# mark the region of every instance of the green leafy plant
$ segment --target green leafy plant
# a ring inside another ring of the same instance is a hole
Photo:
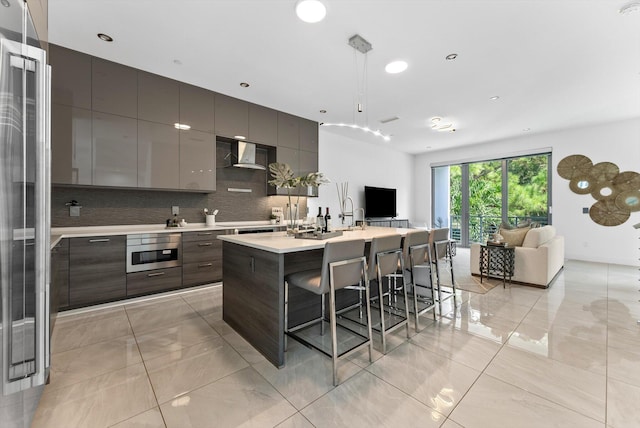
[[[291,228],[295,228],[295,218],[297,220],[299,203],[302,188],[307,187],[316,187],[330,182],[321,172],[315,172],[296,177],[293,171],[289,165],[285,163],[275,163],[269,164],[269,169],[272,179],[268,181],[269,184],[279,188],[287,189],[288,200],[289,204],[289,216]],[[292,189],[296,189],[296,194],[297,198],[295,206],[295,217],[293,206],[291,202]]]

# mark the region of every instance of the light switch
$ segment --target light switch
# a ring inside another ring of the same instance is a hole
[[[80,216],[80,210],[81,206],[69,206],[69,214],[71,217],[75,217]]]

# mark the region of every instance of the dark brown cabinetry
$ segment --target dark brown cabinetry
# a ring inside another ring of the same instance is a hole
[[[139,188],[173,189],[179,188],[180,171],[179,166],[180,147],[179,132],[174,126],[163,124],[138,120],[137,163],[137,184]]]
[[[189,130],[179,132],[180,146],[179,166],[180,174],[180,189],[196,191],[214,191],[216,188],[216,148],[215,135],[194,130]]]
[[[248,137],[249,128],[249,104],[245,101],[230,97],[220,94],[215,94],[216,134],[222,136],[232,138],[236,136],[241,136]]]
[[[130,118],[104,113],[93,112],[92,131],[93,149],[93,177],[92,184],[100,186],[129,187],[137,187],[137,121]]]
[[[299,121],[299,149],[302,151],[313,152],[317,154],[318,150],[318,123],[316,122],[300,118]]]
[[[214,93],[205,89],[185,84],[180,84],[179,115],[179,123],[189,125],[191,129],[211,133],[215,133],[215,117],[214,113],[215,99]]]
[[[69,305],[73,307],[78,306],[83,306],[120,299],[126,297],[126,236],[98,236],[87,238],[71,238],[69,244]]]
[[[92,114],[90,110],[59,104],[52,104],[52,119],[53,125],[51,131],[52,146],[51,179],[54,184],[92,185]]]
[[[64,309],[69,306],[69,243],[67,239],[63,239],[51,250],[50,273],[51,282],[50,289],[50,307],[51,321],[50,330],[52,331],[54,326],[56,315],[58,311]]]
[[[218,240],[217,236],[225,233],[217,231],[202,231],[198,232],[185,232],[182,237],[183,259],[183,287],[205,284],[220,281],[222,280],[222,241]]]
[[[77,107],[89,110],[92,102],[91,95],[91,56],[75,51],[54,45],[50,45],[49,56],[52,69],[52,82],[51,86],[52,96],[52,103]]]
[[[176,81],[153,74],[140,71],[138,71],[138,82],[137,86],[138,94],[138,106],[137,115],[138,119],[172,125],[179,122],[179,85]]]
[[[248,139],[252,142],[273,146],[277,146],[278,138],[278,111],[254,104],[249,104],[249,126]]]
[[[93,57],[92,62],[92,110],[100,112],[109,113],[136,119],[137,115],[138,92],[137,89],[137,73],[136,69],[112,62]]]
[[[127,274],[126,279],[126,293],[127,297],[135,296],[157,292],[166,291],[173,289],[180,288],[182,279],[182,268],[178,267],[173,268],[159,269]]]
[[[278,120],[278,141],[277,143],[278,147],[286,147],[299,150],[299,118],[295,116],[282,112],[278,112],[277,116]]]

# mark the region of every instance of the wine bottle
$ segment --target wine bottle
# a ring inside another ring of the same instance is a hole
[[[326,214],[324,220],[325,220],[325,224],[324,228],[326,233],[328,233],[332,231],[331,218],[331,216],[329,212],[329,207],[327,207],[326,210]]]
[[[318,214],[316,218],[316,231],[320,232],[321,234],[324,230],[324,218],[322,214],[322,209],[320,206],[318,209]]]

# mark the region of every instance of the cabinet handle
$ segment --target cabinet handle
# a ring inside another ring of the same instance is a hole
[[[211,267],[212,265],[212,263],[202,263],[204,264],[199,264],[198,267]]]
[[[212,235],[212,232],[205,232],[203,233],[199,233],[196,235],[201,236],[208,236]]]
[[[147,274],[148,277],[152,277],[165,275],[165,272],[156,272],[158,273],[153,273]]]
[[[199,243],[198,246],[210,246],[213,244],[210,242],[206,242],[208,243]]]
[[[108,242],[111,240],[107,238],[102,238],[104,239],[89,239],[88,243],[97,243]]]

